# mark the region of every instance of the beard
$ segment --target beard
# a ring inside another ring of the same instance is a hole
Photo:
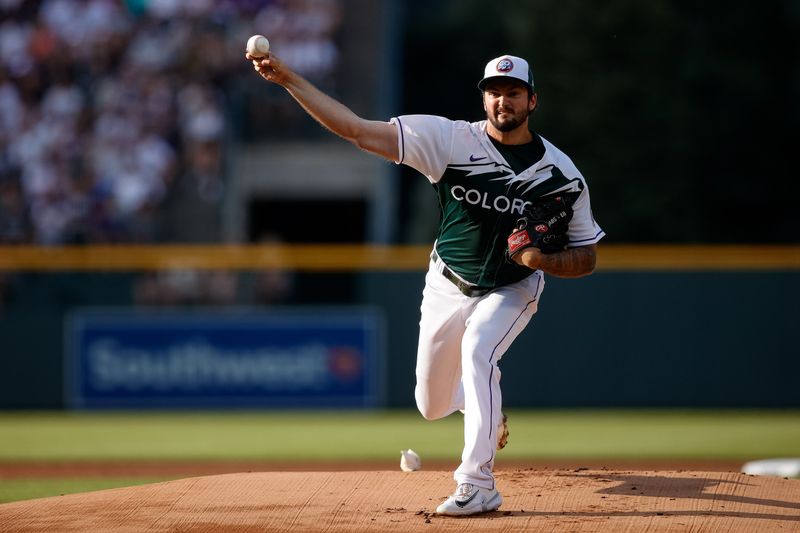
[[[528,112],[522,112],[515,114],[508,114],[502,119],[496,114],[487,113],[487,118],[494,128],[503,133],[512,131],[524,124],[528,116]]]

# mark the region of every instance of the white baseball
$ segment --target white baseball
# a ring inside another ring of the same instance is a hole
[[[253,35],[247,40],[246,51],[253,57],[259,58],[266,57],[269,51],[270,47],[268,39],[262,35]]]
[[[416,471],[421,469],[421,460],[418,454],[410,449],[406,451],[401,450],[401,455],[400,466],[402,471],[407,472],[411,472]]]

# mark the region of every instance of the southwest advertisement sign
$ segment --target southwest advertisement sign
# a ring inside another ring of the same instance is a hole
[[[268,407],[370,407],[378,405],[382,388],[379,381],[383,350],[381,343],[382,318],[377,310],[360,308],[311,309],[251,313],[83,310],[70,315],[67,324],[67,404],[75,408]]]

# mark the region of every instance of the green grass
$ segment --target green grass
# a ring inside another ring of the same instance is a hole
[[[0,479],[0,503],[5,503],[22,500],[47,497],[62,496],[68,494],[124,487],[164,481],[164,478],[143,478],[139,477],[129,478],[105,477],[98,478],[88,477],[84,478],[44,478],[22,479]]]
[[[401,448],[413,448],[426,458],[448,459],[459,454],[462,442],[462,423],[460,414],[430,423],[411,411],[366,413],[332,412],[111,413],[0,413],[0,461],[134,460],[346,460],[394,458]],[[512,437],[504,455],[510,458],[699,458],[746,459],[755,457],[800,455],[800,411],[771,411],[575,410],[512,411],[508,412]]]
[[[40,412],[0,413],[0,462],[30,461],[41,462],[70,461],[221,461],[398,460],[400,449],[412,448],[424,458],[457,460],[462,446],[462,417],[457,414],[436,422],[428,422],[412,411],[365,412],[325,412],[234,412],[84,413]],[[800,411],[602,410],[508,410],[511,438],[502,456],[509,459],[718,459],[746,461],[759,458],[800,456]],[[0,479],[0,502],[118,487],[163,480],[146,478],[90,478]]]

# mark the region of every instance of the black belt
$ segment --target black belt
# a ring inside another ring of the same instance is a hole
[[[461,293],[468,297],[479,297],[484,295],[491,291],[492,289],[478,287],[462,280],[442,262],[441,263],[442,268],[441,272],[443,276],[455,285]],[[431,259],[435,262],[439,262],[440,258],[434,249],[431,254]]]

